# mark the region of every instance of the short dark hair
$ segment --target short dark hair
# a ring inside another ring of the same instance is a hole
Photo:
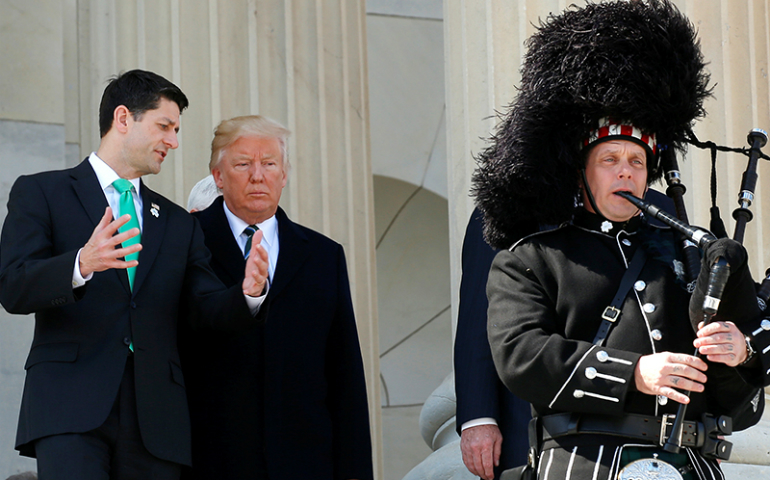
[[[111,128],[115,109],[119,106],[123,105],[132,113],[134,120],[139,120],[142,114],[146,111],[158,108],[161,97],[174,102],[179,106],[180,114],[189,104],[188,99],[179,87],[163,77],[153,72],[135,69],[117,75],[110,80],[103,94],[99,109],[99,118],[100,136],[104,137]]]

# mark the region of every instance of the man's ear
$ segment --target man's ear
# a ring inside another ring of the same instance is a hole
[[[123,105],[120,105],[114,110],[113,115],[113,128],[122,133],[126,133],[128,129],[128,124],[133,118],[131,113],[128,108]]]
[[[223,189],[223,183],[222,178],[221,171],[218,165],[212,169],[211,172],[213,178],[218,189],[221,190]]]

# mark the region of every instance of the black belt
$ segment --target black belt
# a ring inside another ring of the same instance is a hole
[[[662,446],[670,434],[671,428],[674,422],[675,415],[665,415],[661,417],[654,417],[632,414],[627,414],[621,417],[615,417],[592,415],[581,415],[565,413],[549,415],[540,417],[543,433],[543,441],[574,434],[597,434],[610,435],[642,440]],[[689,421],[684,421],[681,447],[701,447],[705,444],[706,430],[703,422]]]

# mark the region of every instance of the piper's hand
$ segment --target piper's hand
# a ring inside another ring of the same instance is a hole
[[[117,234],[119,228],[130,220],[130,215],[126,214],[113,221],[111,208],[107,207],[103,216],[86,244],[81,251],[79,261],[79,266],[82,277],[86,277],[92,273],[104,271],[111,268],[124,269],[138,266],[138,260],[126,261],[120,259],[128,255],[140,251],[143,247],[138,243],[125,248],[118,248],[123,242],[139,234],[140,230],[136,228]]]
[[[261,296],[266,288],[268,275],[268,255],[266,250],[260,244],[263,234],[260,229],[253,235],[252,244],[249,256],[246,262],[244,280],[242,286],[244,294],[254,297]]]
[[[733,322],[714,322],[704,326],[702,321],[698,326],[697,338],[693,342],[700,354],[706,356],[709,361],[721,363],[734,367],[745,361],[747,357],[746,345],[744,335]]]
[[[494,467],[499,465],[499,460],[501,452],[501,446],[503,438],[498,426],[490,424],[485,425],[480,425],[468,428],[462,431],[461,438],[461,449],[463,462],[468,470],[474,475],[476,475],[486,480],[492,480],[494,477]]]
[[[687,390],[694,392],[702,392],[707,378],[704,373],[708,367],[704,361],[694,356],[679,353],[664,352],[642,356],[635,367],[635,381],[637,389],[643,393],[653,395],[662,395],[674,401],[685,404],[689,403],[689,398],[675,389]]]

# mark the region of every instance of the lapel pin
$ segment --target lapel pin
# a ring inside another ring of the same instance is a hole
[[[160,208],[158,204],[152,202],[150,211],[153,216],[157,218],[159,217],[159,212]]]

